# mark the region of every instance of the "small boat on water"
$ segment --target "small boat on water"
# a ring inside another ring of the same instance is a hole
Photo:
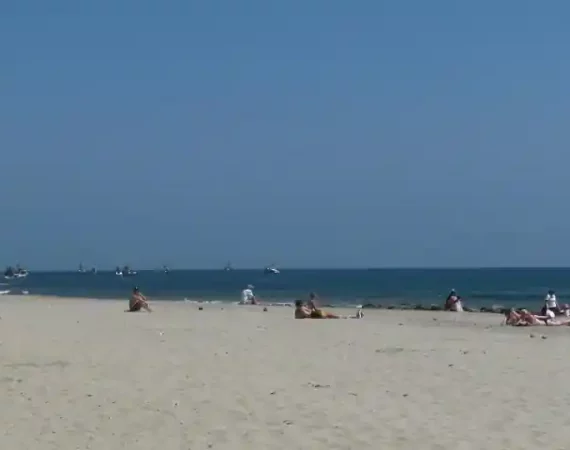
[[[169,274],[170,272],[170,268],[169,270],[168,266],[164,265],[163,268],[163,273],[165,274]]]
[[[230,262],[228,260],[228,262],[224,268],[223,270],[226,271],[232,271],[234,270]]]
[[[94,267],[93,267],[89,270],[85,269],[85,268],[81,262],[77,271],[77,272],[81,274],[95,274],[97,273],[97,269]]]
[[[269,266],[264,269],[264,273],[267,274],[280,274],[280,271],[274,266],[276,265],[272,265],[270,266]]]
[[[118,276],[127,277],[129,277],[137,275],[137,272],[131,269],[129,266],[125,265],[122,269],[118,266],[117,266],[115,274]]]
[[[27,277],[29,274],[28,270],[21,268],[19,265],[14,268],[10,266],[5,270],[4,274],[4,278],[8,280],[15,279],[19,279]]]

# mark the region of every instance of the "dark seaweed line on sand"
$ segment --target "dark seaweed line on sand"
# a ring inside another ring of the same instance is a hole
[[[435,311],[443,311],[444,309],[442,306],[434,304],[429,305],[415,304],[393,304],[387,305],[367,303],[363,305],[363,309],[376,309],[399,310]],[[501,305],[494,305],[490,307],[473,308],[463,307],[464,312],[483,313],[498,313],[502,314],[509,309]],[[335,305],[327,305],[327,307],[332,307]]]

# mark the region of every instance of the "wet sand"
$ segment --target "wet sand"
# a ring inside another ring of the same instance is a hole
[[[0,448],[12,449],[223,449],[456,449],[565,449],[570,436],[567,383],[570,366],[568,354],[570,327],[511,328],[499,326],[502,316],[493,314],[366,310],[364,320],[293,320],[293,308],[273,307],[264,312],[262,307],[205,305],[201,312],[195,304],[155,302],[155,313],[125,313],[126,302],[5,295],[0,298],[0,355],[2,363],[0,378]]]

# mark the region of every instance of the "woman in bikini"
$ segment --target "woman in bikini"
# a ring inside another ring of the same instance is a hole
[[[320,318],[337,319],[341,317],[330,313],[328,313],[317,307],[318,296],[313,291],[309,295],[309,299],[307,303],[307,306],[310,311],[311,318]]]
[[[304,305],[302,300],[295,300],[295,319],[338,319],[342,317],[331,314],[326,313],[321,310],[314,308],[314,304],[312,305],[309,303],[308,305]]]
[[[363,317],[362,312],[360,306],[357,310],[357,314],[353,316],[341,316],[327,313],[315,307],[314,303],[309,301],[308,305],[304,305],[303,300],[295,300],[295,308],[294,317],[297,319],[360,319]],[[313,293],[313,295],[313,300],[315,297]]]

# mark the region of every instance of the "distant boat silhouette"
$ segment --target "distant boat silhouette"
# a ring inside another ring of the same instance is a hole
[[[5,270],[4,274],[4,278],[9,280],[12,279],[19,279],[27,277],[29,274],[28,270],[21,268],[18,264],[14,270],[14,268],[10,266]]]
[[[82,263],[80,263],[78,268],[77,272],[83,274],[95,274],[97,273],[97,269],[94,267],[93,267],[89,270],[85,269],[85,268]]]
[[[137,272],[131,269],[129,266],[125,265],[122,269],[118,266],[117,266],[115,274],[118,276],[127,277],[129,277],[137,275]]]
[[[276,268],[274,264],[273,265],[266,267],[265,266],[264,273],[267,274],[280,274],[280,271]]]

